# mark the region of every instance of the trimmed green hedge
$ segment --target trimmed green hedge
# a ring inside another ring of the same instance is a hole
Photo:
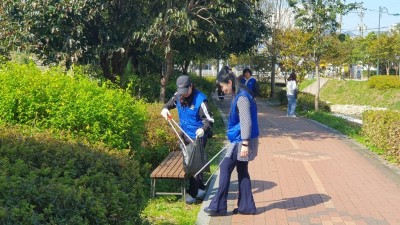
[[[123,149],[141,145],[141,133],[144,129],[146,117],[146,109],[142,101],[135,100],[126,92],[120,89],[114,89],[105,83],[101,86],[84,75],[78,70],[67,75],[57,67],[44,71],[40,70],[34,64],[22,65],[8,63],[0,66],[0,121],[13,124],[21,124],[44,129],[51,129],[57,133],[68,132],[77,137],[86,138],[94,142],[100,141],[111,147]]]
[[[311,111],[315,109],[315,96],[311,94],[303,92],[299,92],[297,101],[297,105],[296,110],[300,112],[306,112]],[[330,108],[329,104],[325,102],[320,100],[319,103],[319,109],[326,112],[330,112]]]
[[[136,160],[130,159],[127,150],[114,150],[104,147],[91,145],[74,141],[62,141],[51,138],[52,134],[46,133],[37,133],[29,129],[0,126],[0,224],[8,225],[15,224],[25,225],[40,224],[142,224],[140,213],[143,209],[147,201],[148,191],[141,176],[144,172]]]
[[[257,82],[260,97],[264,98],[268,98],[270,96],[271,88],[271,84],[266,82]]]
[[[386,75],[379,75],[371,77],[368,81],[368,87],[371,88],[376,88],[380,90],[384,90],[393,88],[396,89],[400,89],[400,76]]]
[[[148,120],[146,123],[146,127],[142,135],[144,138],[141,147],[135,151],[135,155],[136,155],[142,164],[147,163],[151,164],[151,168],[153,169],[158,166],[160,162],[164,159],[169,152],[175,150],[179,150],[178,138],[172,129],[169,124],[160,114],[163,104],[159,103],[153,103],[151,104],[147,104],[148,116]],[[175,109],[170,111],[172,115],[178,123],[177,114],[177,110]]]
[[[400,163],[400,112],[396,111],[391,111],[367,111],[363,113],[363,121],[362,132],[374,146],[384,150],[388,156],[393,157]]]
[[[197,89],[201,91],[205,94],[210,98],[211,97],[211,93],[215,91],[216,89],[216,77],[200,77],[194,74],[190,74],[191,79]],[[174,81],[175,86],[176,88],[176,78]]]

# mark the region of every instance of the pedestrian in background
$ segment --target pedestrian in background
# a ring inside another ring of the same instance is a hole
[[[222,101],[224,100],[224,94],[221,87],[218,82],[219,81],[216,81],[217,91],[218,99]]]
[[[257,86],[257,82],[255,78],[253,77],[252,76],[252,70],[248,68],[245,68],[243,71],[242,76],[240,76],[240,83],[247,87],[250,91],[253,96],[255,97],[258,95]]]
[[[296,73],[294,72],[292,72],[289,76],[287,80],[286,88],[288,103],[287,112],[287,116],[290,117],[296,117],[295,113],[296,107],[298,90],[296,78]]]
[[[248,168],[248,163],[256,158],[258,151],[258,140],[259,134],[257,114],[257,106],[254,97],[250,94],[248,90],[239,83],[238,79],[228,68],[224,67],[218,74],[217,79],[225,94],[229,94],[233,96],[228,121],[228,128],[227,135],[230,142],[227,152],[220,166],[219,186],[216,194],[213,198],[209,206],[203,210],[210,215],[215,216],[225,215],[227,212],[227,198],[230,184],[231,174],[235,167],[238,174],[238,182],[239,186],[237,207],[233,211],[234,214],[256,214],[256,208],[252,192],[251,183]]]

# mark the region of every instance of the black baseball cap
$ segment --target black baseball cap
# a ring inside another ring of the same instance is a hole
[[[178,77],[176,82],[178,91],[178,94],[184,94],[188,93],[189,88],[192,83],[189,77],[190,76],[182,75]]]

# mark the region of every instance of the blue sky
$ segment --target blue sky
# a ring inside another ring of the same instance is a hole
[[[379,22],[379,7],[385,7],[386,9],[382,8],[382,14],[380,22],[381,31],[387,31],[390,26],[396,23],[400,23],[400,16],[387,15],[386,11],[390,14],[400,13],[400,0],[358,0],[347,0],[346,3],[357,2],[364,2],[363,7],[367,9],[364,12],[364,25],[366,26],[366,30],[364,33],[364,35],[369,32],[372,31],[378,32]],[[358,27],[361,23],[361,19],[357,12],[352,12],[342,18],[342,32],[346,32],[350,31],[357,35],[361,35]]]

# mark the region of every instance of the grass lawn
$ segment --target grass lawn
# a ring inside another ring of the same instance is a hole
[[[145,209],[142,213],[142,217],[146,218],[149,224],[162,225],[191,225],[195,224],[200,207],[201,202],[193,205],[187,205],[180,197],[174,196],[162,196],[151,200]],[[214,118],[215,122],[213,128],[214,135],[213,138],[208,140],[206,150],[210,159],[224,147],[224,141],[226,140],[225,127],[223,120],[217,108],[214,103],[210,102],[209,105],[211,110],[214,114]],[[174,186],[179,192],[179,182],[175,182],[170,180],[157,180],[157,187],[168,186]],[[215,171],[219,161],[216,158],[211,165],[211,172]],[[204,173],[204,182],[206,182],[211,175],[211,173]]]
[[[316,79],[306,79],[302,81],[301,82],[300,84],[299,82],[299,90],[301,91],[316,81]]]
[[[375,107],[385,107],[389,109],[400,110],[400,91],[397,89],[380,90],[373,88],[368,88],[367,81],[351,81],[353,80],[344,81],[334,80],[332,79],[321,89],[320,98],[333,104],[339,104],[362,105],[367,105]]]
[[[195,205],[188,205],[179,198],[174,196],[165,196],[161,197],[158,197],[154,199],[151,199],[148,205],[142,214],[142,216],[147,218],[149,224],[162,225],[191,225],[195,223],[200,206],[199,204]]]

